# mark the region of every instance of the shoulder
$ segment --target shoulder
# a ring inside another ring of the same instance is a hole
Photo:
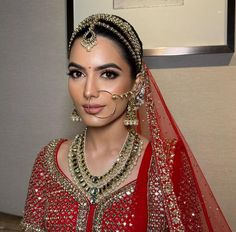
[[[62,170],[64,174],[65,172],[65,175],[69,176],[68,161],[68,156],[72,142],[74,140],[67,140],[62,143],[61,144],[58,148],[56,155],[56,158],[57,164],[61,170]]]
[[[55,139],[51,140],[48,144],[43,147],[37,155],[32,168],[31,174],[30,183],[33,184],[37,182],[42,184],[43,186],[46,182],[46,178],[48,181],[51,177],[51,174],[55,174],[56,171],[57,173],[57,157],[58,151],[62,144],[67,143],[68,143],[68,140],[60,138],[61,139]]]
[[[63,144],[67,144],[69,140],[64,138],[56,138],[58,139],[54,139],[49,142],[46,146],[44,146],[42,150],[47,151],[52,151],[56,152],[58,150],[62,148],[60,147],[66,146]]]
[[[62,144],[67,142],[68,141],[70,140],[63,138],[57,138],[52,140],[43,148],[47,149],[51,148],[55,148],[62,145]]]
[[[50,141],[44,146],[41,149],[38,153],[36,157],[35,164],[40,163],[44,161],[49,157],[47,156],[53,157],[58,151],[62,144],[63,144],[69,140],[62,138],[56,138],[58,139],[53,139]]]
[[[61,153],[69,151],[69,149],[73,140],[69,139],[60,139],[60,140],[56,142],[56,143],[58,147],[58,153]]]

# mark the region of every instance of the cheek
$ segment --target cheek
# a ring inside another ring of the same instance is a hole
[[[125,78],[120,81],[120,79],[117,83],[113,83],[108,90],[112,93],[115,94],[123,94],[131,90],[133,86],[134,82],[135,81],[133,81]]]
[[[76,99],[76,101],[80,99],[81,98],[82,88],[78,86],[78,83],[74,82],[74,80],[69,79],[68,84],[68,90],[70,95],[74,102]]]

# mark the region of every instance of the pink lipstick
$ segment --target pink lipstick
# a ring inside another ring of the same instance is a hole
[[[105,105],[95,104],[84,104],[83,107],[86,113],[91,114],[97,114],[103,110],[104,106]]]

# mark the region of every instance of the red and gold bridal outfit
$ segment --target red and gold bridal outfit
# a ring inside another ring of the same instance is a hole
[[[91,204],[84,194],[64,175],[58,166],[57,161],[57,152],[61,143],[65,140],[54,140],[40,152],[35,163],[30,183],[28,195],[25,210],[25,214],[23,224],[28,230],[37,231],[146,231],[148,221],[147,206],[147,175],[151,157],[151,147],[150,143],[146,149],[137,180],[135,180],[114,192],[109,196],[104,198],[97,204]],[[166,224],[161,186],[156,181],[154,190],[153,182],[150,180],[149,187],[153,189],[157,201],[155,206],[157,207],[155,218],[155,228],[159,231],[164,231]],[[148,226],[152,226],[151,220]]]
[[[92,205],[81,191],[62,173],[57,164],[56,157],[58,149],[63,140],[54,140],[40,152],[33,169],[25,209],[24,219],[22,224],[26,231],[120,231],[155,232],[159,231],[182,232],[227,232],[231,231],[193,155],[166,106],[161,94],[149,70],[146,70],[147,76],[144,105],[139,110],[140,125],[137,129],[139,133],[148,138],[150,142],[145,152],[137,180],[130,183],[101,200],[98,204]]]

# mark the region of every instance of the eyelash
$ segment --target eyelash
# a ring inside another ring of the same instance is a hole
[[[103,72],[102,73],[103,78],[108,79],[114,79],[118,77],[120,75],[118,73],[112,70],[106,70]],[[105,73],[106,76],[104,76]],[[108,73],[108,77],[107,75]]]
[[[102,77],[102,78],[110,80],[117,78],[119,75],[118,73],[112,70],[107,70],[103,71],[101,75]],[[79,78],[83,75],[84,75],[81,71],[77,70],[69,70],[67,74],[70,78],[75,79]]]
[[[73,79],[80,78],[83,74],[81,71],[77,70],[69,70],[67,74],[67,75]]]

